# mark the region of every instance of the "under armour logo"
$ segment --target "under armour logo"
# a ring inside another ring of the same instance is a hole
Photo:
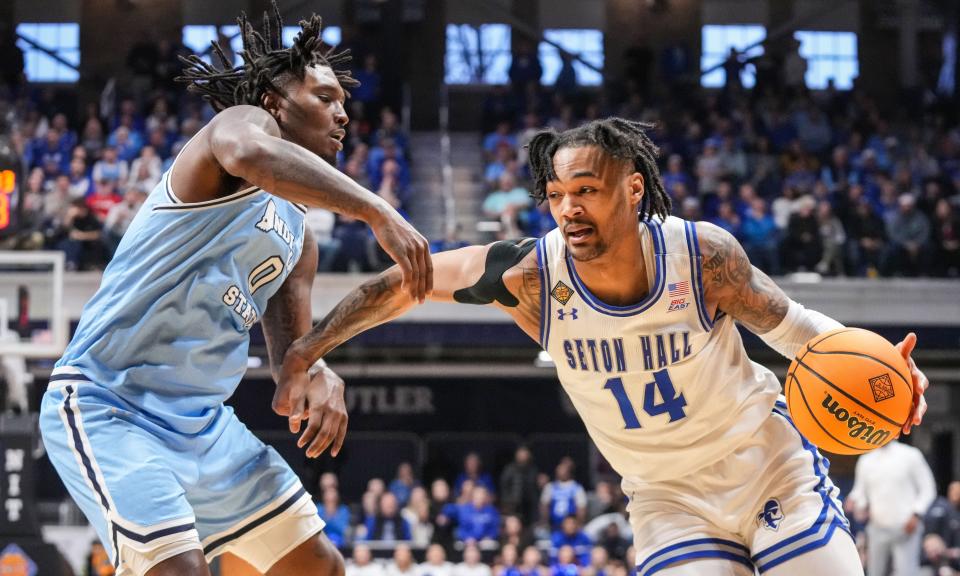
[[[578,309],[572,308],[569,313],[565,311],[566,310],[562,309],[557,310],[558,316],[558,320],[562,321],[565,320],[566,316],[570,316],[572,320],[578,320]]]

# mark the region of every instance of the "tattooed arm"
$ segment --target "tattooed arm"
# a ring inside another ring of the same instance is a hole
[[[284,377],[294,373],[302,372],[333,349],[358,334],[402,315],[417,303],[409,294],[400,290],[400,272],[394,267],[361,285],[350,293],[322,320],[307,334],[292,344],[285,356],[283,364]],[[517,301],[506,304],[496,301],[491,304],[506,311],[528,335],[536,339],[539,331],[540,295],[540,284],[535,252],[530,252],[517,263],[506,270],[502,277],[504,286]],[[434,288],[429,299],[442,302],[455,302],[454,292],[475,285],[487,269],[487,255],[493,245],[467,247],[462,249],[439,253],[434,256]]]
[[[702,271],[705,302],[713,317],[717,310],[725,312],[756,334],[764,334],[776,328],[786,316],[790,301],[786,294],[764,273],[751,265],[743,248],[733,236],[717,226],[703,222],[697,222],[697,230],[702,256]]]

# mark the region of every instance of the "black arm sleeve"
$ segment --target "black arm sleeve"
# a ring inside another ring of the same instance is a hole
[[[519,301],[505,286],[502,278],[504,273],[523,259],[536,246],[536,240],[532,238],[499,241],[491,245],[486,258],[484,274],[473,286],[455,291],[453,295],[455,300],[460,303],[484,305],[497,301],[504,306],[515,307],[519,305]]]

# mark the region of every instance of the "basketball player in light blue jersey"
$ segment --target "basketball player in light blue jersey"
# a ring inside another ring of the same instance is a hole
[[[668,215],[671,203],[663,188],[656,165],[656,149],[639,123],[614,118],[592,122],[562,133],[546,132],[536,135],[528,145],[536,198],[547,202],[559,228],[537,240],[505,241],[435,255],[435,300],[496,305],[555,359],[559,379],[600,452],[622,477],[635,542],[638,576],[751,576],[757,571],[771,576],[862,575],[858,554],[828,474],[828,462],[798,433],[786,411],[775,375],[747,358],[735,320],[790,359],[812,338],[840,324],[789,299],[766,275],[751,266],[741,246],[730,234],[710,224],[689,222]],[[349,337],[401,314],[417,303],[400,289],[400,271],[390,270],[352,293],[306,336],[290,346],[280,381],[305,382],[308,366]],[[903,431],[920,422],[926,407],[923,393],[929,383],[909,357],[917,339],[912,333],[898,346],[913,371],[914,407]]]
[[[343,560],[321,531],[324,525],[298,478],[276,452],[259,441],[223,403],[237,388],[247,366],[250,327],[261,321],[275,381],[290,343],[310,330],[311,289],[317,266],[317,245],[303,225],[306,206],[318,206],[368,222],[385,250],[402,266],[410,298],[421,300],[430,289],[431,269],[427,242],[381,199],[356,184],[333,167],[345,133],[344,89],[357,82],[334,68],[347,59],[322,47],[318,15],[304,21],[292,47],[284,49],[279,39],[282,26],[275,4],[276,25],[261,36],[241,17],[245,65],[235,68],[217,51],[226,70],[218,70],[192,56],[184,78],[220,112],[185,147],[149,197],[124,236],[95,296],[86,306],[73,339],[55,368],[41,406],[41,429],[48,454],[69,491],[97,531],[120,574],[209,576],[208,560],[229,551],[267,575],[343,575]],[[291,432],[298,433],[303,419],[308,422],[298,442],[312,458],[331,446],[334,456],[341,447],[347,424],[341,379],[320,363],[301,381],[277,387],[272,408],[289,419]]]

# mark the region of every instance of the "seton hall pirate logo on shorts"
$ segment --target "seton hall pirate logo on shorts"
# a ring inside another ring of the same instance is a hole
[[[757,515],[757,525],[772,531],[777,531],[782,521],[785,517],[782,511],[781,503],[775,498],[771,498],[765,503],[762,511]]]
[[[869,379],[869,384],[875,400],[877,402],[894,397],[894,388],[889,374],[884,374]]]
[[[573,290],[562,281],[558,281],[554,288],[552,289],[551,296],[561,304],[566,305],[573,295]]]

